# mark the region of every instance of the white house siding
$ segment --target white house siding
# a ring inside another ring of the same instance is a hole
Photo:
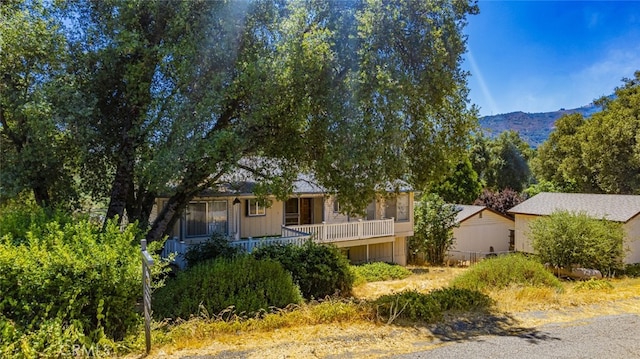
[[[531,215],[519,214],[515,214],[515,250],[518,251],[528,253],[534,253],[529,237],[530,232],[529,225],[535,219],[539,218],[539,216]]]
[[[266,208],[266,215],[258,216],[247,216],[247,203],[246,198],[241,198],[241,205],[240,218],[241,216],[240,234],[241,238],[253,237],[276,236],[280,235],[284,216],[284,204],[282,201],[272,200],[271,206]]]
[[[625,263],[630,264],[636,263],[640,263],[640,215],[636,215],[636,216],[623,225],[623,229],[624,227],[626,233],[625,244],[629,250],[626,255],[625,259]]]
[[[460,223],[460,227],[452,229],[455,240],[454,245],[448,256],[454,259],[466,259],[467,252],[490,252],[492,247],[494,252],[504,252],[509,250],[510,230],[514,230],[514,221],[497,214],[488,210],[484,210],[466,219]]]

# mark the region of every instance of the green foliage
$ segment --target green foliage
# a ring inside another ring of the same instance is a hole
[[[422,321],[430,323],[441,320],[445,312],[465,312],[489,309],[493,303],[492,299],[486,295],[475,290],[459,288],[445,288],[432,291],[428,294],[421,293],[416,291],[405,291],[395,294],[385,295],[379,298],[372,304],[376,306],[379,315],[391,322],[396,318],[407,319],[413,321]]]
[[[44,1],[11,1],[0,3],[0,78],[0,169],[0,200],[14,197],[25,191],[31,191],[39,205],[73,207],[77,196],[74,177],[76,148],[73,134],[66,121],[75,111],[77,103],[75,96],[76,82],[74,76],[65,70],[64,65],[68,57],[65,37],[61,30],[60,19],[52,17]]]
[[[424,194],[419,204],[415,209],[415,215],[414,236],[409,239],[409,249],[414,255],[418,253],[423,253],[427,261],[432,264],[437,265],[443,264],[446,252],[453,246],[454,242],[453,233],[452,229],[459,225],[456,221],[456,214],[460,211],[453,205],[447,204],[436,194]]]
[[[397,179],[409,179],[418,188],[445,175],[447,168],[438,164],[451,162],[466,150],[469,131],[477,126],[477,108],[468,105],[467,74],[461,67],[466,47],[466,16],[478,13],[476,2],[466,0],[417,2],[346,1],[156,1],[138,0],[88,1],[18,1],[2,2],[0,69],[0,97],[2,169],[1,195],[13,196],[21,189],[32,187],[38,203],[46,203],[56,188],[75,194],[76,184],[96,201],[108,200],[107,218],[126,218],[146,226],[157,193],[170,194],[165,210],[160,210],[146,237],[151,241],[160,239],[196,193],[227,180],[229,174],[248,173],[260,182],[256,191],[285,197],[299,171],[309,171],[330,192],[339,192],[346,213],[364,211],[370,198]]]
[[[198,315],[204,312],[209,315],[215,315],[232,306],[237,313],[252,313],[262,309],[266,310],[272,307],[282,308],[293,303],[299,303],[302,299],[299,290],[294,283],[290,275],[279,263],[269,260],[258,260],[250,256],[241,256],[233,259],[220,258],[215,260],[202,262],[184,271],[178,273],[177,277],[167,282],[166,286],[156,291],[153,298],[154,310],[154,316],[160,320],[164,318],[180,318],[187,319],[193,315]]]
[[[212,259],[221,258],[225,258],[230,259],[237,256],[241,253],[240,249],[230,245],[228,238],[222,234],[214,233],[207,241],[191,247],[184,256],[188,267],[192,267],[201,262]]]
[[[375,262],[360,265],[352,266],[351,267],[354,277],[354,285],[357,285],[369,282],[392,280],[405,278],[411,275],[411,271],[405,267],[396,264],[392,264],[381,262]]]
[[[633,264],[627,264],[624,269],[624,275],[628,276],[629,277],[640,277],[640,263],[637,263]]]
[[[566,211],[556,211],[549,216],[541,217],[530,223],[530,236],[532,245],[542,262],[551,264],[553,266],[570,269],[574,264],[584,268],[597,269],[604,275],[611,275],[623,268],[622,262],[624,253],[623,247],[624,231],[621,224],[609,221],[590,218],[584,213],[573,213]]]
[[[309,241],[302,246],[288,245],[276,245],[261,247],[254,250],[251,254],[258,259],[271,259],[279,262],[292,276],[295,283],[300,287],[303,297],[307,299],[320,298],[337,294],[345,296],[350,295],[354,280],[348,260],[339,249],[331,245],[316,244],[312,241]]]
[[[436,193],[447,203],[456,204],[471,204],[481,193],[483,186],[469,159],[465,159],[456,166],[453,172],[443,180],[429,187],[429,192]]]
[[[539,182],[532,184],[527,188],[523,191],[523,195],[529,198],[543,192],[560,192],[560,188],[559,190],[554,183],[544,180],[539,181]]]
[[[561,290],[562,286],[559,280],[539,262],[519,254],[511,254],[484,260],[470,268],[470,269],[454,279],[452,283],[452,287],[484,291],[505,288],[512,285],[530,286],[537,287],[553,287]]]
[[[483,181],[485,186],[493,190],[500,190],[508,188],[519,192],[528,186],[531,180],[531,172],[529,168],[529,162],[532,158],[534,153],[527,143],[514,131],[504,131],[494,139],[488,139],[481,135],[477,135],[471,148],[471,160],[473,169],[478,173],[481,181]]]
[[[26,241],[28,231],[35,237],[42,235],[46,224],[49,222],[56,222],[62,227],[72,222],[76,219],[67,212],[62,210],[51,208],[44,208],[35,203],[33,197],[24,194],[19,197],[8,201],[4,204],[0,206],[0,236],[8,238],[12,243],[17,244]]]
[[[630,194],[640,194],[640,139],[637,135],[640,131],[640,71],[631,79],[624,79],[624,85],[615,90],[615,97],[611,98],[604,97],[596,102],[604,108],[586,120],[579,115],[564,116],[556,122],[556,129],[545,143],[540,146],[538,159],[532,164],[537,177],[551,182],[564,191],[571,192]]]
[[[140,251],[136,239],[140,234],[132,224],[123,231],[112,221],[103,227],[83,219],[59,223],[55,219],[46,221],[39,212],[29,217],[29,211],[25,210],[19,213],[27,218],[11,221],[19,226],[29,222],[29,228],[24,237],[13,237],[13,234],[3,235],[0,239],[0,309],[2,315],[0,352],[10,356],[31,356],[31,352],[40,353],[53,352],[63,346],[68,349],[76,345],[90,346],[121,339],[139,327],[140,319],[137,304],[141,295],[141,272]],[[18,234],[24,232],[21,227],[7,232]],[[163,263],[159,261],[155,270],[162,271]],[[158,249],[156,244],[149,249]],[[8,223],[4,222],[4,231]]]

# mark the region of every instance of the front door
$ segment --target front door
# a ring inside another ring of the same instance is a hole
[[[311,198],[301,198],[300,201],[300,224],[312,224],[313,216],[313,199]]]

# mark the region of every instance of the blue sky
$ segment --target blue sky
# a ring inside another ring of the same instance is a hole
[[[574,108],[589,104],[595,99],[612,93],[624,77],[633,77],[634,71],[640,69],[640,1],[495,1],[479,0],[480,14],[468,17],[469,23],[465,30],[468,37],[468,50],[463,67],[470,72],[469,82],[471,102],[479,106],[481,116],[517,111],[532,112],[546,112]]]

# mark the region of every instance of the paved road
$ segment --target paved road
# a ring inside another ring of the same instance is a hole
[[[640,316],[629,314],[624,315],[604,316],[568,323],[547,325],[536,329],[519,332],[503,333],[491,336],[465,337],[442,337],[443,346],[422,352],[403,355],[392,357],[405,359],[426,358],[432,359],[445,358],[530,358],[534,359],[561,358],[571,359],[578,358],[602,358],[613,359],[622,358],[626,359],[635,358],[640,358]]]

